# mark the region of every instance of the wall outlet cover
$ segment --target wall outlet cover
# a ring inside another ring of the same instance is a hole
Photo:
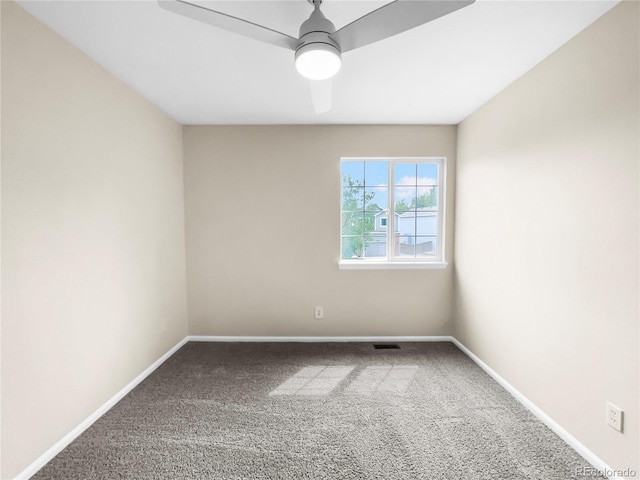
[[[620,408],[616,406],[611,403],[607,403],[607,422],[611,427],[620,432],[624,431],[623,430],[623,418],[624,412]]]

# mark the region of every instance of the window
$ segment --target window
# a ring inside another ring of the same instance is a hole
[[[444,191],[446,162],[444,158],[342,158],[341,163],[341,247],[340,268],[442,268],[446,266],[444,254]]]

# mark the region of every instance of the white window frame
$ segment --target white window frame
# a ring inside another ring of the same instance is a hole
[[[342,162],[388,162],[389,170],[387,224],[386,228],[387,242],[387,257],[373,260],[365,259],[354,260],[350,259],[342,259],[342,242],[343,238],[342,225],[340,229],[340,245],[338,267],[345,270],[352,269],[443,269],[447,267],[445,252],[446,194],[446,173],[447,161],[446,157],[341,157],[340,162],[340,177],[342,176]],[[437,228],[436,255],[432,257],[395,257],[393,253],[394,245],[394,236],[396,228],[394,170],[394,165],[400,163],[429,163],[438,165],[438,206],[437,213],[438,217]],[[340,201],[340,211],[339,218],[342,218],[342,201]],[[340,178],[341,194],[342,196],[342,178]]]

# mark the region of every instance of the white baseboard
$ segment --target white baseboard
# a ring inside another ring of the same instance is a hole
[[[526,408],[541,421],[569,445],[588,462],[595,468],[602,472],[613,472],[614,470],[605,463],[598,457],[532,402],[507,381],[480,359],[455,337],[451,337],[451,341],[481,368]],[[608,477],[612,480],[622,480],[622,478],[614,474]]]
[[[271,342],[275,343],[282,342],[304,342],[319,343],[342,342],[452,342],[454,337],[448,336],[188,336],[188,341],[201,342]]]
[[[72,430],[39,457],[29,466],[15,477],[14,480],[27,480],[37,472],[73,441],[125,396],[169,358],[180,348],[188,342],[187,336],[136,377],[123,388]]]
[[[605,463],[502,377],[481,360],[464,345],[453,336],[270,336],[195,336],[186,337],[140,374],[115,395],[38,458],[28,467],[16,476],[14,480],[27,480],[81,434],[179,349],[189,341],[198,342],[316,342],[320,343],[337,342],[452,342],[525,407],[562,439],[595,468],[602,472],[616,472]],[[612,480],[624,480],[615,473],[608,477]]]

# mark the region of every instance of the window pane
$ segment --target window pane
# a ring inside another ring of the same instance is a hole
[[[387,245],[386,234],[372,234],[366,239],[365,244],[364,255],[365,259],[381,259],[386,258],[387,253],[386,252]]]
[[[388,187],[365,187],[365,209],[372,211],[386,210],[388,207]]]
[[[416,185],[416,169],[417,165],[414,163],[410,164],[400,163],[396,163],[394,166],[394,185]]]
[[[342,212],[342,235],[363,235],[365,231],[365,216],[364,212]]]
[[[345,211],[349,211],[364,210],[364,195],[365,191],[364,187],[344,187],[342,190],[341,206],[341,210]]]
[[[389,183],[388,172],[389,166],[388,162],[378,161],[370,161],[365,163],[365,185],[370,187],[381,186],[387,186]]]
[[[346,161],[341,163],[341,181],[343,186],[348,186],[353,184],[363,186],[364,184],[364,161]]]
[[[364,234],[367,235],[372,233],[375,231],[376,215],[377,212],[365,212],[364,215]]]
[[[416,236],[417,235],[437,236],[438,220],[437,212],[432,211],[428,210],[418,210],[415,220],[416,227],[415,232]]]
[[[396,256],[403,257],[415,257],[415,248],[416,236],[396,236],[395,239],[396,242],[394,250]]]
[[[405,212],[397,217],[397,221],[396,230],[401,236],[415,236],[417,232],[416,231],[416,213],[414,209],[409,211]]]
[[[395,207],[396,213],[401,214],[409,210],[415,210],[416,206],[417,198],[416,194],[418,189],[414,186],[404,186],[398,187],[397,185],[394,189]]]
[[[438,188],[434,186],[418,186],[416,189],[417,198],[416,196],[416,206],[418,209],[425,208],[430,208],[432,209],[438,207]]]
[[[342,236],[342,259],[353,260],[362,259],[363,251],[365,243],[364,237],[360,236],[352,236],[354,237]]]
[[[438,176],[438,164],[432,163],[428,163],[424,164],[417,164],[417,185],[437,185],[439,177]]]
[[[437,238],[434,236],[427,237],[416,237],[416,256],[422,257],[429,256],[435,256],[436,252],[436,244]]]

